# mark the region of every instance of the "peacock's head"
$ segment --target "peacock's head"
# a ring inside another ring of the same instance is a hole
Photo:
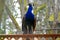
[[[32,4],[28,4],[29,6],[29,8],[27,9],[32,10],[33,8]]]

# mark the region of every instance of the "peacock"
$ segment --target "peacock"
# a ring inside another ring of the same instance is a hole
[[[35,13],[32,13],[33,8],[32,4],[28,4],[28,6],[29,6],[27,11],[25,15],[23,16],[22,23],[22,28],[23,34],[32,34],[34,32],[36,25],[36,18],[34,14]]]

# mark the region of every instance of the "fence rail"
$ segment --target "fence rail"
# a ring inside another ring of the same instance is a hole
[[[30,40],[55,40],[59,38],[59,40],[60,40],[60,34],[11,34],[7,35],[3,34],[1,35],[0,33],[0,40],[26,40],[27,36]]]

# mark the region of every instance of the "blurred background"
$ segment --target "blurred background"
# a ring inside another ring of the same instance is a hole
[[[34,4],[33,8],[33,12],[36,17],[37,21],[36,19],[36,29],[34,33],[35,34],[60,34],[60,7],[59,3],[60,5],[60,0],[0,0],[0,34],[22,34],[23,33],[22,30],[22,19],[27,10],[28,3],[31,3],[33,5]]]

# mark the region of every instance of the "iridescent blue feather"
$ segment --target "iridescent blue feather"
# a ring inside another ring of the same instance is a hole
[[[33,8],[31,4],[29,4],[29,7],[27,12],[25,16],[25,19],[28,20],[34,20],[34,14],[32,12]]]

